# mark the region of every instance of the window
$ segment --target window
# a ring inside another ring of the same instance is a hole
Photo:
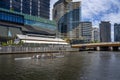
[[[24,17],[21,15],[13,14],[5,12],[0,11],[0,20],[7,21],[11,22],[24,24]]]

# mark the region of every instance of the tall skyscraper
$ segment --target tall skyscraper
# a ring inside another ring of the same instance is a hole
[[[95,27],[95,28],[92,29],[92,41],[99,41],[99,36],[100,38],[99,33],[99,29]]]
[[[114,26],[114,41],[116,42],[120,42],[120,24],[115,23]]]
[[[6,9],[19,12],[31,15],[35,16],[39,16],[43,18],[49,19],[49,15],[50,9],[49,11],[50,7],[50,0],[0,0],[0,8]]]
[[[79,24],[81,20],[81,16],[79,15],[81,15],[80,11],[81,13],[80,2],[72,2],[72,0],[60,0],[58,1],[54,4],[53,13],[53,19],[56,21],[58,25],[57,24],[58,28],[58,34],[57,35],[62,38],[67,38],[65,37],[72,39],[74,37],[73,32],[74,29],[78,26],[79,26]]]
[[[91,42],[92,38],[92,22],[80,22],[79,26],[80,30],[79,33],[80,33],[79,37],[82,37],[85,43],[86,42]]]
[[[103,42],[111,42],[111,23],[108,21],[109,22],[105,21],[101,21],[100,25],[99,23],[100,31],[100,41]]]

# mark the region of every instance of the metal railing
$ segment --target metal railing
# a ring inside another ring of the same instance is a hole
[[[0,47],[0,53],[24,53],[28,52],[26,53],[33,52],[51,52],[64,51],[78,51],[78,49],[72,48],[67,46],[65,47],[66,46],[60,47],[29,47],[17,46],[19,47],[15,46],[8,46],[4,47]]]

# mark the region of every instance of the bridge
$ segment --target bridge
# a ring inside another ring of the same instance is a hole
[[[89,49],[96,50],[104,51],[109,50],[118,51],[120,46],[120,42],[104,42],[100,43],[93,43],[79,44],[73,44],[72,47],[75,48],[79,48],[81,50],[85,50]]]

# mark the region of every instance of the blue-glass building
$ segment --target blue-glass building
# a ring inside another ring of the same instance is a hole
[[[53,36],[55,36],[56,28],[56,23],[53,21],[39,17],[35,16],[30,16],[32,15],[25,14],[18,12],[13,11],[1,8],[0,9],[0,42],[4,41],[6,42],[8,40],[15,38],[16,34],[20,34],[29,35],[27,34],[38,35]]]
[[[57,24],[58,29],[58,33],[57,36],[63,38],[67,38],[65,37],[69,38],[72,37],[73,33],[74,35],[73,30],[77,27],[78,27],[81,20],[81,11],[80,2],[72,2],[72,0],[67,1],[69,0],[60,0],[58,1],[54,4],[53,15],[53,19],[57,22],[58,26]]]
[[[115,23],[114,26],[114,41],[116,42],[120,42],[120,24]]]
[[[50,0],[0,0],[0,8],[6,9],[14,11],[19,12],[26,14],[33,15],[34,16],[38,16],[44,18],[49,19],[49,15],[50,9],[49,11],[50,7]]]

